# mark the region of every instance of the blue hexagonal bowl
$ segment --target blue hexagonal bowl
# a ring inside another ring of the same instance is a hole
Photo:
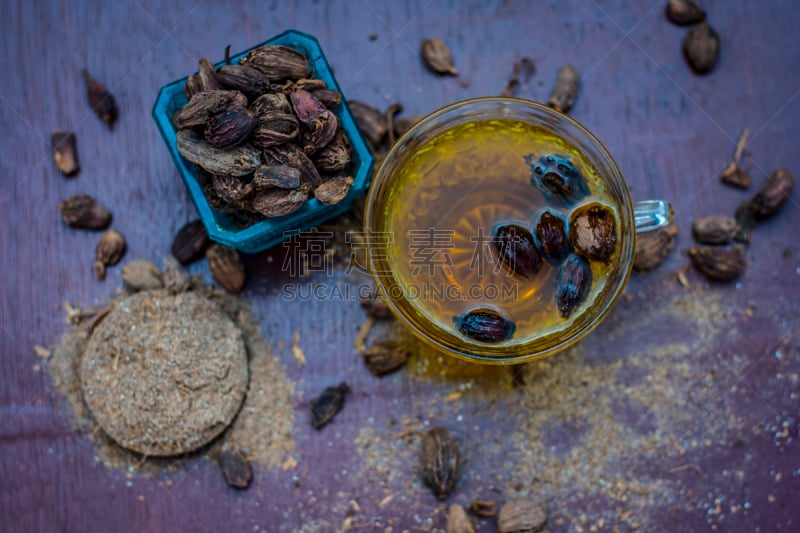
[[[278,244],[296,232],[306,230],[348,210],[354,201],[365,194],[374,168],[374,157],[358,129],[343,94],[341,104],[333,110],[350,141],[353,149],[352,173],[354,182],[346,198],[334,205],[329,206],[322,204],[312,197],[301,208],[287,216],[266,219],[244,228],[238,227],[227,214],[212,208],[205,197],[199,179],[199,169],[193,164],[183,159],[177,150],[176,139],[176,130],[171,120],[174,113],[189,101],[182,91],[187,78],[184,77],[161,88],[152,111],[152,115],[170,153],[177,169],[188,190],[209,235],[212,240],[247,253],[255,253]],[[302,52],[308,57],[314,77],[325,81],[329,88],[341,91],[319,44],[313,36],[292,29],[231,58],[231,63],[236,63],[254,48],[264,45],[283,45]],[[220,62],[215,66],[220,67],[225,62]]]

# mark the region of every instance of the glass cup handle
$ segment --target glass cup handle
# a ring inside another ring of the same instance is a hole
[[[633,207],[635,223],[635,230],[637,234],[648,232],[667,226],[672,222],[674,215],[673,209],[668,202],[661,200],[646,200],[648,201],[635,202]]]

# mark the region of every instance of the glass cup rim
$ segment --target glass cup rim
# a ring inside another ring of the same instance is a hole
[[[518,97],[486,96],[462,100],[446,105],[426,115],[400,136],[378,165],[372,178],[365,205],[364,222],[368,268],[379,291],[392,311],[416,337],[435,349],[467,361],[491,364],[515,364],[545,358],[567,349],[582,339],[597,327],[608,315],[623,293],[632,272],[635,241],[635,229],[633,213],[633,204],[627,184],[616,162],[600,140],[577,120],[541,103]],[[529,109],[568,123],[597,151],[610,171],[609,176],[603,175],[603,180],[614,182],[621,191],[627,213],[627,226],[622,232],[630,235],[628,253],[618,258],[616,264],[625,264],[620,276],[613,280],[615,284],[590,322],[564,339],[545,349],[529,353],[510,353],[505,345],[499,345],[497,351],[492,351],[494,345],[488,344],[478,354],[456,349],[436,339],[412,321],[403,308],[387,295],[387,288],[381,275],[376,267],[371,231],[377,210],[382,203],[378,194],[382,182],[389,179],[388,170],[394,165],[407,144],[421,132],[425,132],[441,118],[463,109],[486,106],[489,111],[493,105],[500,109],[505,106],[514,105]]]

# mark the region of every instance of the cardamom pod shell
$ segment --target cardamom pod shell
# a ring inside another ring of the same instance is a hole
[[[437,427],[429,430],[423,434],[421,446],[420,461],[420,468],[422,479],[432,490],[435,496],[440,499],[445,499],[455,486],[460,468],[460,456],[457,442],[453,439],[445,428]]]
[[[261,163],[260,153],[257,149],[249,145],[242,145],[229,150],[225,150],[215,147],[191,130],[179,130],[177,134],[177,147],[180,154],[187,160],[203,168],[212,174],[219,175],[244,176],[255,171]]]
[[[202,58],[198,61],[198,70],[197,74],[200,87],[202,91],[213,91],[220,90],[223,88],[217,79],[216,71],[212,63],[208,59]]]
[[[95,199],[88,195],[75,195],[67,198],[59,204],[59,210],[61,211],[63,220],[72,227],[84,229],[97,230],[105,229],[111,222],[112,217],[110,212],[99,204]]]
[[[218,69],[216,76],[221,85],[226,88],[239,91],[251,98],[256,98],[271,90],[271,85],[269,80],[260,70],[244,65],[224,65]]]
[[[96,247],[95,254],[96,261],[93,266],[96,275],[98,279],[104,279],[106,272],[106,267],[116,265],[121,259],[125,253],[127,247],[125,238],[118,232],[114,230],[107,230],[101,237]]]
[[[636,236],[635,253],[633,268],[639,272],[644,272],[653,269],[662,263],[668,256],[674,247],[676,242],[679,231],[677,226],[674,223],[654,231],[644,233]]]
[[[261,95],[251,103],[250,108],[251,112],[257,117],[270,112],[279,112],[285,114],[292,114],[292,109],[288,98],[283,93],[272,93]]]
[[[257,119],[255,128],[252,135],[252,141],[254,145],[260,148],[266,148],[272,146],[284,144],[296,138],[300,132],[299,123],[293,114],[276,111],[270,111],[259,115]]]
[[[203,224],[199,219],[186,224],[178,231],[173,240],[171,247],[171,253],[181,264],[185,265],[190,263],[202,256],[209,242],[208,235]]]
[[[288,47],[277,45],[265,45],[250,51],[245,58],[241,60],[240,64],[258,69],[270,80],[275,81],[288,79],[293,80],[304,78],[309,74],[308,60],[304,54]]]
[[[161,273],[157,266],[149,261],[140,259],[129,262],[122,267],[122,279],[127,289],[134,292],[148,290],[159,289],[163,287],[163,283]]]
[[[534,533],[540,531],[545,526],[548,517],[546,509],[543,504],[526,500],[513,500],[506,503],[500,510],[497,516],[497,529],[498,533]]]
[[[67,177],[74,177],[79,173],[80,168],[76,143],[76,137],[74,133],[67,131],[54,131],[51,136],[51,147],[53,154],[54,161],[58,169]]]
[[[366,349],[362,355],[366,366],[371,373],[376,376],[383,376],[396,371],[405,365],[410,355],[408,347],[404,344],[393,340],[384,340],[376,343]]]
[[[112,129],[118,117],[119,111],[114,97],[107,88],[107,87],[92,77],[86,69],[82,69],[82,75],[85,82],[87,93],[87,98],[92,111],[104,122]]]
[[[286,165],[297,168],[301,171],[301,184],[305,184],[312,188],[317,187],[322,181],[319,173],[316,167],[303,150],[293,143],[287,143],[282,145],[269,147],[264,149],[264,162],[268,165]]]
[[[611,209],[598,203],[592,203],[578,208],[572,212],[570,224],[570,236],[576,251],[581,255],[593,261],[598,261],[608,264],[616,248],[617,237],[616,232],[616,217]]]
[[[339,202],[345,198],[349,192],[354,182],[353,176],[338,176],[324,182],[314,189],[314,196],[319,202],[325,205],[333,205]]]
[[[312,160],[318,171],[328,173],[336,172],[345,170],[351,160],[351,149],[348,138],[343,131],[339,130],[334,139],[312,157]]]
[[[289,189],[297,189],[300,185],[301,171],[297,168],[286,165],[277,165],[275,166],[261,165],[254,174],[252,182],[257,190],[263,190],[272,188]]]
[[[555,83],[548,101],[549,106],[563,113],[568,113],[575,101],[580,83],[580,77],[576,69],[571,64],[565,64],[559,69]]]
[[[211,117],[232,105],[237,103],[243,106],[247,104],[247,99],[244,94],[238,91],[222,90],[216,91],[200,92],[193,95],[188,103],[180,110],[175,115],[173,121],[178,129],[205,126]]]
[[[256,120],[246,107],[238,103],[232,103],[219,113],[211,117],[206,125],[204,136],[210,144],[220,149],[229,150],[243,143],[250,135],[256,126]]]
[[[333,109],[340,105],[342,99],[340,91],[324,88],[322,89],[316,89],[312,91],[312,94],[329,109]]]
[[[733,240],[740,230],[739,224],[733,218],[722,215],[713,215],[715,216],[700,217],[695,219],[692,225],[692,229],[695,240],[701,243],[710,244],[724,244]]]
[[[359,129],[367,139],[374,152],[377,151],[382,143],[388,132],[388,122],[385,115],[376,108],[367,104],[353,100],[348,100],[348,105]]]
[[[666,8],[666,15],[667,19],[677,25],[687,25],[696,24],[704,21],[706,17],[706,13],[692,0],[668,0]]]
[[[683,41],[683,52],[687,62],[693,71],[698,74],[705,74],[711,71],[717,63],[720,47],[719,35],[708,23],[703,22],[691,28],[687,33]]]
[[[447,74],[457,76],[459,71],[453,65],[453,59],[452,54],[449,48],[440,38],[435,37],[423,40],[421,46],[421,54],[424,64],[433,72],[439,74]]]
[[[237,251],[233,249],[219,244],[215,243],[210,245],[206,251],[206,256],[211,273],[215,279],[227,292],[234,293],[239,293],[244,286],[246,279],[244,266]]]
[[[689,249],[689,256],[695,268],[712,280],[725,283],[734,281],[742,274],[746,266],[743,252],[741,247],[725,248],[710,246],[696,246]]]
[[[753,217],[757,220],[762,220],[770,217],[776,213],[786,202],[790,197],[793,187],[793,175],[786,169],[782,168],[774,171],[758,192],[753,198],[751,202]]]
[[[302,188],[298,189],[288,190],[280,189],[276,189],[263,192],[256,195],[252,202],[252,209],[258,213],[266,217],[275,217],[288,215],[301,207],[306,201],[308,197],[308,191]]]

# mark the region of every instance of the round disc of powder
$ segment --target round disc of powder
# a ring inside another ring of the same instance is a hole
[[[241,331],[216,305],[197,293],[187,292],[172,296],[162,290],[142,292],[119,301],[112,311],[95,327],[80,361],[80,378],[83,397],[97,423],[122,447],[149,456],[170,456],[190,452],[210,442],[232,422],[244,398],[248,383],[247,355]]]

